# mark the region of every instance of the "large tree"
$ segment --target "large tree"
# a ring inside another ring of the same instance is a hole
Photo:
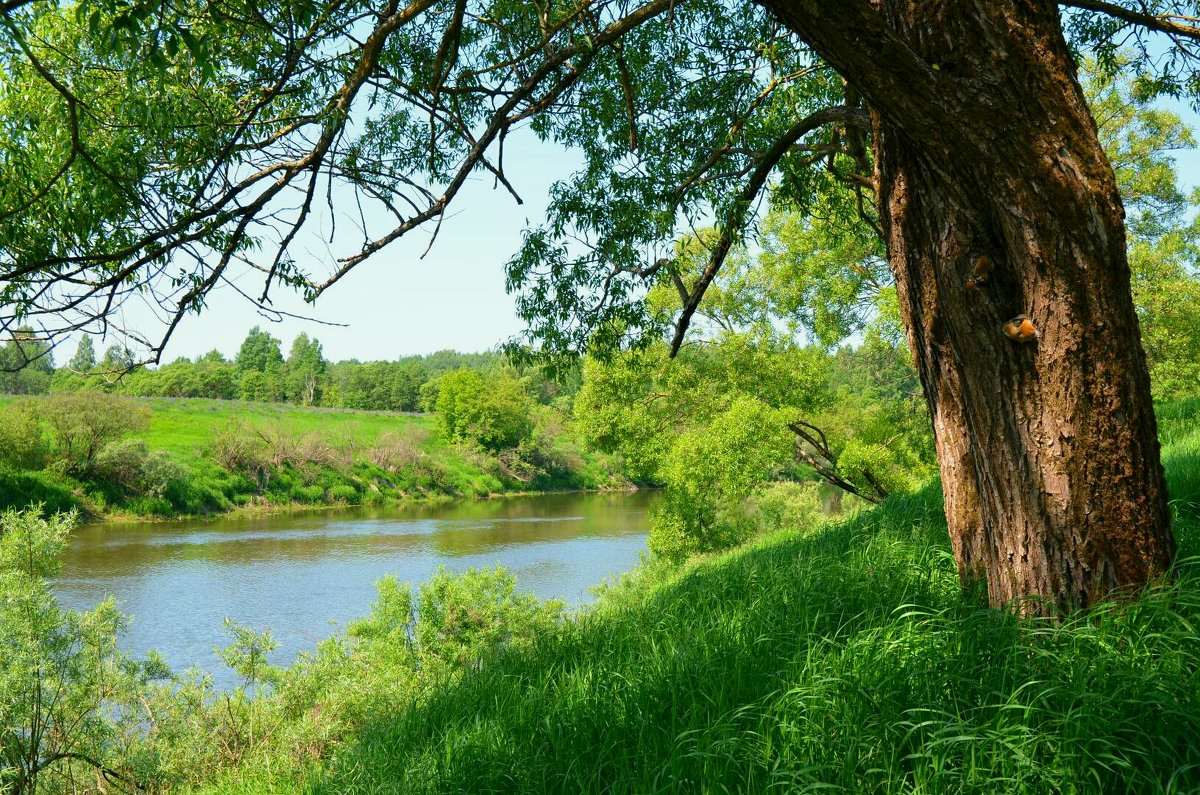
[[[812,210],[840,190],[882,235],[936,432],[950,530],[964,579],[985,575],[994,604],[1032,596],[1026,610],[1086,605],[1116,589],[1140,586],[1166,571],[1174,554],[1147,375],[1130,292],[1121,200],[1074,71],[1075,54],[1089,48],[1111,67],[1120,41],[1146,92],[1185,92],[1195,85],[1193,2],[817,0],[577,0],[412,0],[297,0],[161,3],[156,0],[11,0],[0,5],[0,264],[3,323],[31,322],[48,337],[113,323],[122,298],[156,299],[167,311],[166,334],[146,346],[156,359],[182,315],[201,308],[210,289],[232,279],[236,262],[262,272],[261,306],[275,284],[295,286],[313,299],[365,260],[413,229],[435,228],[471,174],[484,172],[515,197],[502,156],[507,135],[528,124],[538,136],[582,150],[585,167],[555,187],[545,224],[530,229],[508,272],[534,339],[549,353],[619,345],[661,333],[639,302],[646,283],[665,279],[678,289],[683,307],[668,332],[676,348],[687,343],[690,320],[730,249],[754,222],[757,200],[771,184],[777,201]],[[323,272],[306,272],[289,253],[301,230],[332,198],[339,182],[391,217],[384,229],[363,214],[361,241]],[[693,279],[657,255],[683,227],[715,220],[719,229],[707,266]]]
[[[768,5],[866,96],[871,106],[880,217],[904,317],[934,423],[952,541],[963,577],[984,574],[994,603],[1036,595],[1060,607],[1088,603],[1118,588],[1140,585],[1165,571],[1174,553],[1148,377],[1130,290],[1123,208],[1112,168],[1102,149],[1061,28],[1059,7],[1051,2],[883,3],[881,8],[863,0],[844,3],[832,15],[817,2]],[[1026,314],[1033,329],[1014,338],[1006,319]]]

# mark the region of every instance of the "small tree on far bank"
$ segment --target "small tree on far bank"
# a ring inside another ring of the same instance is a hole
[[[438,381],[438,394],[435,406],[440,424],[446,436],[452,440],[475,443],[492,452],[515,448],[532,434],[533,424],[531,415],[532,401],[517,379],[508,374],[484,375],[477,371],[463,368],[446,374]]]
[[[94,470],[97,456],[107,445],[148,426],[151,413],[146,406],[131,399],[100,392],[86,391],[48,396],[39,406],[39,412],[48,429],[50,456],[70,475],[88,475]]]
[[[68,364],[68,368],[76,373],[83,374],[89,373],[96,367],[97,363],[94,345],[91,336],[85,334],[81,338],[76,351]]]
[[[302,333],[294,339],[286,364],[286,384],[287,396],[290,401],[306,406],[316,405],[321,395],[321,387],[327,367],[320,342],[314,338],[310,339],[307,334]]]
[[[264,372],[277,372],[282,369],[284,360],[281,350],[281,341],[255,325],[248,333],[235,358],[236,368],[241,372],[253,371]]]

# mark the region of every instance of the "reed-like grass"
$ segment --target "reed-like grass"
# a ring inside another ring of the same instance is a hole
[[[1164,449],[1182,554],[1172,582],[1061,622],[1026,619],[988,608],[982,594],[962,592],[947,541],[940,495],[935,485],[815,533],[782,532],[733,553],[693,562],[676,573],[647,567],[605,594],[598,604],[524,652],[502,654],[464,675],[431,688],[406,710],[377,714],[324,763],[245,766],[215,783],[211,791],[336,793],[527,792],[1166,793],[1200,790],[1200,568],[1195,501],[1200,455],[1194,424],[1172,436]]]

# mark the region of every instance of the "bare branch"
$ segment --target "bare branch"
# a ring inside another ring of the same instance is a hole
[[[886,492],[871,473],[864,471],[863,476],[875,491],[875,494],[866,493],[837,473],[837,457],[833,454],[823,431],[816,426],[802,420],[796,420],[787,425],[799,438],[796,448],[797,455],[807,464],[817,472],[819,476],[830,484],[870,502],[877,503],[888,496]]]
[[[1131,24],[1175,36],[1180,36],[1200,42],[1200,26],[1185,23],[1177,20],[1196,21],[1191,18],[1178,15],[1157,15],[1141,11],[1136,11],[1117,4],[1100,0],[1061,0],[1058,5],[1099,12]]]

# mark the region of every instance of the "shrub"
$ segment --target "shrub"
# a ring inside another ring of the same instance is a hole
[[[149,451],[145,442],[141,440],[127,439],[107,445],[95,458],[94,473],[97,477],[111,481],[131,492],[140,492],[137,487],[141,480]]]
[[[227,471],[249,476],[261,491],[266,491],[272,482],[281,478],[285,469],[291,469],[307,484],[313,484],[322,469],[333,469],[340,472],[347,472],[352,467],[352,451],[349,443],[330,443],[317,434],[296,435],[273,427],[249,427],[240,423],[230,423],[214,439],[211,451],[213,458]]]
[[[140,496],[130,499],[126,504],[126,509],[134,514],[142,516],[170,516],[176,513],[175,506],[168,500],[162,497]]]
[[[152,498],[162,498],[172,491],[176,491],[187,482],[188,470],[173,460],[164,451],[150,451],[143,440],[127,439],[109,444],[95,457],[94,474],[99,477],[111,481],[131,493]]]
[[[753,398],[739,398],[707,426],[683,433],[673,443],[668,459],[662,468],[666,487],[664,498],[652,513],[649,546],[654,555],[677,561],[692,554],[727,548],[747,539],[755,528],[746,510],[746,502],[756,488],[769,481],[776,471],[792,461],[792,442],[781,412]]]
[[[144,494],[156,497],[166,496],[186,490],[189,474],[186,468],[172,459],[163,451],[151,451],[144,463],[142,477],[139,487]]]
[[[131,399],[99,392],[82,392],[53,395],[40,401],[40,412],[48,427],[51,454],[56,464],[69,474],[84,476],[92,474],[97,456],[107,445],[148,426],[150,413],[147,407]]]
[[[294,501],[302,503],[318,503],[323,501],[325,497],[325,489],[318,485],[297,485],[292,487],[290,494]]]
[[[752,498],[752,511],[762,531],[774,531],[786,529],[813,529],[822,522],[822,507],[817,483],[776,482],[757,489]]]
[[[329,488],[327,494],[327,499],[332,502],[341,502],[351,504],[359,502],[359,491],[349,484],[339,484]]]
[[[429,430],[416,426],[408,426],[398,433],[386,432],[380,435],[376,442],[367,453],[367,459],[380,468],[393,474],[403,469],[416,466],[427,455],[422,448],[429,436]]]
[[[464,574],[456,576],[441,568],[428,582],[421,586],[413,632],[419,655],[427,661],[435,660],[458,667],[477,666],[484,656],[502,647],[515,648],[529,647],[554,628],[561,619],[563,604],[555,600],[541,602],[531,594],[517,594],[515,576],[501,568],[480,570],[470,569]]]
[[[475,443],[491,452],[515,448],[530,436],[533,426],[531,415],[532,401],[517,379],[505,374],[486,377],[477,371],[462,369],[445,374],[440,380],[436,408],[440,423],[447,437],[453,440]]]
[[[30,400],[15,401],[4,407],[0,414],[0,462],[18,469],[39,470],[46,465],[47,452],[42,437],[41,427],[35,410]]]
[[[237,473],[248,477],[260,491],[265,489],[270,481],[273,469],[261,440],[241,423],[230,422],[215,435],[211,449],[211,454],[218,464],[231,473]]]
[[[4,605],[0,629],[0,790],[4,792],[75,791],[75,782],[90,776],[130,782],[133,778],[119,756],[122,715],[108,713],[111,706],[123,702],[133,704],[149,678],[165,675],[165,668],[156,660],[139,664],[125,658],[117,649],[117,637],[127,621],[110,598],[86,613],[60,609],[50,583],[61,567],[60,557],[76,519],[71,513],[41,519],[38,509],[0,514],[0,605]]]

